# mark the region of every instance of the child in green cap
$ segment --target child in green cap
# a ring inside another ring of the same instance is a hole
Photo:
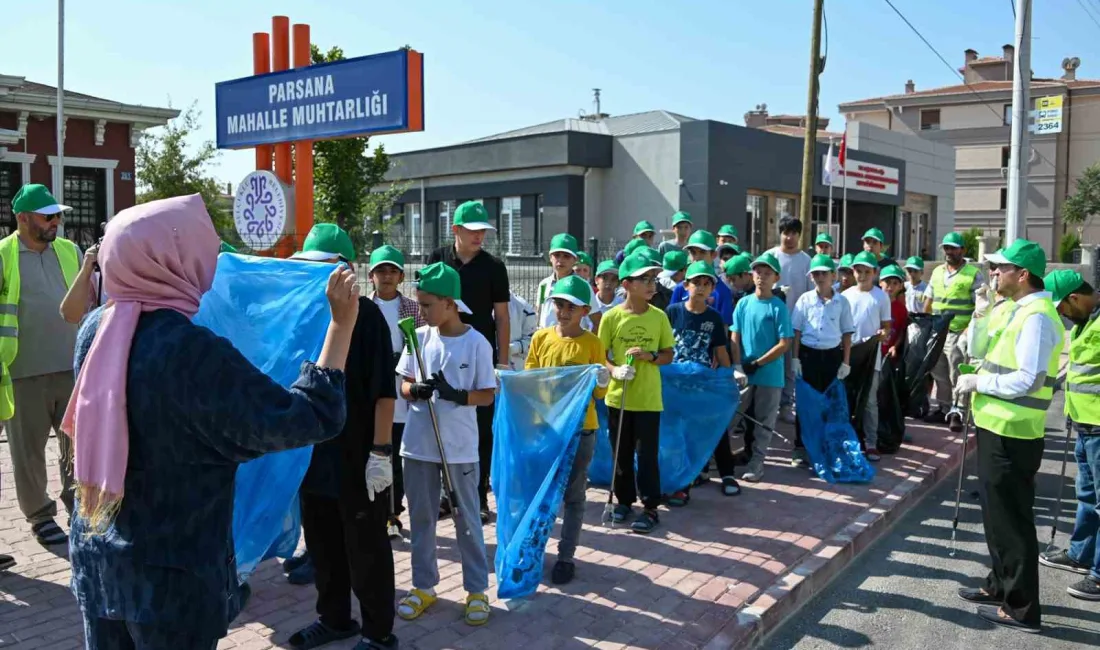
[[[582,321],[589,311],[592,298],[590,284],[574,275],[556,283],[550,298],[557,315],[555,325],[539,330],[533,337],[524,368],[528,370],[533,369],[596,364],[601,366],[593,398],[603,399],[610,381],[610,374],[604,365],[606,353],[600,338],[583,328]],[[557,559],[550,578],[554,584],[564,584],[573,580],[575,568],[573,559],[581,530],[586,499],[587,471],[595,450],[596,431],[599,427],[594,400],[589,403],[580,433],[580,440],[570,473],[564,496],[564,513]]]
[[[912,256],[906,260],[904,268],[908,278],[904,284],[906,295],[906,306],[909,313],[924,313],[925,293],[928,285],[923,279],[924,260],[918,256]]]
[[[586,252],[582,250],[578,250],[577,255],[577,261],[574,267],[574,273],[591,284],[594,267],[592,257]]]
[[[850,305],[855,331],[852,338],[854,367],[858,371],[849,378],[850,394],[858,396],[866,394],[865,407],[861,418],[853,407],[853,415],[861,426],[856,427],[858,433],[862,433],[861,439],[864,443],[866,456],[869,461],[879,461],[881,457],[877,449],[878,433],[878,395],[879,373],[883,365],[880,344],[889,338],[892,318],[890,299],[875,281],[878,269],[878,261],[872,252],[865,251],[858,254],[852,262],[857,280],[857,285],[846,290],[842,294]],[[873,372],[864,373],[862,369],[869,364]],[[870,357],[866,365],[860,362],[868,353]],[[852,406],[858,406],[861,402],[858,398]]]
[[[408,402],[408,416],[400,453],[404,461],[404,482],[410,517],[412,576],[412,590],[399,602],[397,614],[406,621],[416,619],[437,600],[435,588],[439,581],[436,551],[436,528],[439,517],[439,497],[441,489],[441,454],[426,400],[432,401],[461,517],[456,521],[458,546],[466,592],[465,622],[470,625],[483,625],[491,613],[485,591],[488,586],[488,566],[481,522],[478,516],[479,452],[478,424],[475,407],[493,404],[496,386],[492,348],[485,336],[461,321],[461,314],[470,312],[462,300],[459,273],[442,261],[425,266],[417,275],[417,299],[426,324],[416,330],[425,372],[421,374],[416,357],[406,345],[395,371],[403,380],[400,393]]]
[[[605,260],[597,266],[595,282],[597,290],[594,296],[598,311],[602,314],[625,301],[625,294],[620,291],[621,285],[619,277],[619,266],[612,260]]]
[[[684,280],[685,272],[688,266],[688,254],[680,250],[671,250],[663,254],[662,263],[663,270],[658,274],[658,280],[663,286],[671,291]]]
[[[552,270],[551,274],[542,280],[536,289],[537,328],[541,329],[552,326],[556,323],[556,313],[550,300],[550,296],[556,283],[565,278],[574,275],[578,257],[578,245],[575,237],[567,233],[561,233],[553,236],[550,243],[550,259]],[[594,331],[598,326],[600,315],[593,301],[590,305],[590,315],[583,317],[583,326],[590,331]]]

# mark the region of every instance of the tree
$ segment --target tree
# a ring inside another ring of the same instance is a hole
[[[1088,218],[1100,212],[1100,163],[1096,163],[1085,169],[1082,175],[1076,182],[1076,191],[1074,195],[1066,199],[1062,206],[1062,219],[1065,224],[1076,224],[1083,225]]]
[[[193,103],[184,113],[161,128],[143,134],[136,150],[137,203],[197,193],[201,195],[218,233],[224,235],[233,232],[232,216],[222,206],[220,185],[209,173],[209,167],[218,158],[219,153],[212,141],[206,141],[195,147],[189,142],[197,128],[200,114]]]
[[[367,250],[370,231],[386,229],[382,217],[405,188],[393,182],[384,192],[371,192],[371,188],[385,184],[385,174],[390,170],[391,162],[382,145],[377,146],[371,155],[368,136],[313,142],[314,162],[315,221],[335,223],[347,231],[359,251]],[[325,54],[315,45],[311,45],[311,59],[314,64],[343,60],[345,56],[341,48],[333,47]]]
[[[982,229],[974,227],[962,233],[964,253],[964,257],[974,260],[978,259],[979,240],[983,235]]]

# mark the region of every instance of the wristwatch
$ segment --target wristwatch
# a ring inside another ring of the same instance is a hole
[[[373,452],[377,452],[383,454],[387,456],[392,456],[393,448],[393,444],[382,444],[384,445],[373,444],[371,450]]]
[[[657,362],[659,358],[659,354],[656,352],[651,352],[653,359],[652,357],[652,362],[655,363]]]

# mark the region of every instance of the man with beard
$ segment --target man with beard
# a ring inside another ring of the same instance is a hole
[[[46,447],[51,428],[58,431],[74,385],[73,362],[77,325],[65,322],[58,309],[79,273],[82,262],[81,253],[74,243],[57,235],[63,213],[71,208],[59,204],[43,184],[29,184],[22,187],[11,202],[18,224],[18,231],[0,241],[0,261],[2,280],[0,293],[0,415],[7,431],[18,503],[37,541],[44,545],[68,544],[68,535],[56,524],[57,506],[47,493]],[[71,443],[67,436],[57,435],[62,483],[61,499],[71,514],[73,505]]]

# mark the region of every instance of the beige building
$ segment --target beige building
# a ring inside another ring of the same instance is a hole
[[[966,49],[962,72],[967,83],[918,91],[912,79],[905,84],[904,93],[840,104],[839,110],[850,121],[871,124],[887,130],[912,134],[931,141],[949,144],[955,148],[955,230],[979,227],[992,236],[1004,235],[1010,132],[1014,47],[1005,45],[1000,56],[979,57],[977,51]],[[1060,215],[1062,202],[1075,191],[1076,181],[1087,167],[1100,161],[1100,80],[1076,79],[1079,58],[1067,58],[1062,62],[1063,74],[1057,78],[1040,78],[1032,73],[1031,98],[1062,96],[1063,105],[1062,133],[1030,136],[1028,204],[1026,208],[1027,237],[1039,243],[1055,257],[1060,236],[1065,232]],[[1092,218],[1080,234],[1083,242],[1100,242],[1100,221]]]

